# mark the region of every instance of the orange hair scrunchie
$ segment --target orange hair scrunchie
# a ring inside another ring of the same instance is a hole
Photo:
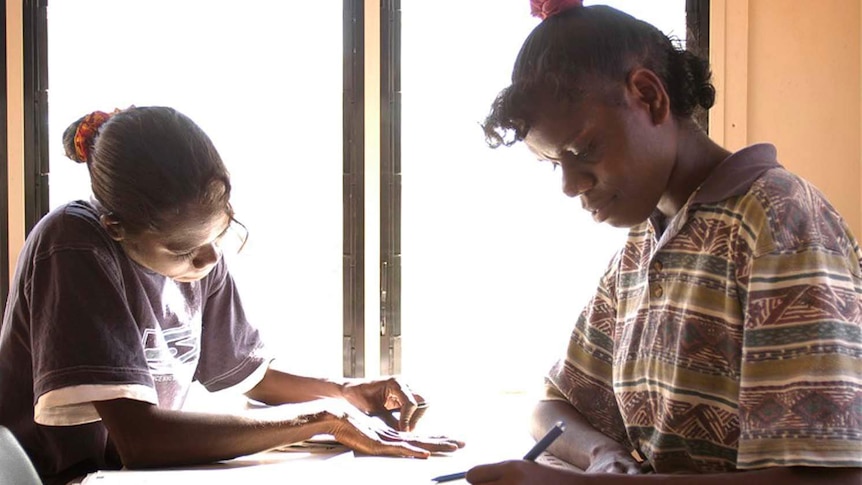
[[[574,7],[583,7],[583,0],[530,0],[531,11],[531,15],[538,17],[542,20]]]
[[[78,126],[75,133],[74,140],[75,154],[78,160],[85,163],[89,161],[90,150],[93,145],[95,137],[100,127],[114,115],[118,110],[112,113],[108,113],[100,111],[95,111],[85,116]]]

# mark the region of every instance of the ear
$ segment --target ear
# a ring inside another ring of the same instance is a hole
[[[111,215],[105,214],[100,215],[100,222],[102,226],[113,240],[119,242],[125,239],[125,230],[121,222]]]
[[[633,97],[634,102],[648,109],[654,124],[659,125],[666,121],[671,116],[670,101],[669,96],[660,79],[653,71],[645,68],[636,68],[629,75],[626,87],[629,94]]]

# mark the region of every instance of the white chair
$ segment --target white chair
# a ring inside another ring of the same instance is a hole
[[[25,452],[11,431],[5,427],[0,426],[0,485],[43,485],[36,471]]]

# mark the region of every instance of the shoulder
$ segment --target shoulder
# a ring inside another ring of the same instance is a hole
[[[37,253],[51,249],[62,248],[73,248],[77,247],[110,245],[112,241],[102,227],[99,218],[99,214],[91,204],[83,201],[76,201],[59,206],[44,216],[35,226],[28,237],[28,244],[33,246]]]
[[[819,210],[826,208],[831,212],[835,212],[823,194],[813,184],[801,177],[783,168],[776,168],[767,171],[752,184],[749,195],[757,197],[764,201],[773,211],[777,215],[786,215],[789,210],[800,208],[808,210]]]
[[[753,183],[746,194],[725,202],[744,227],[743,236],[750,237],[757,253],[772,252],[789,252],[814,248],[843,253],[855,247],[856,243],[846,222],[820,190],[803,178],[783,168],[776,168],[767,171]]]
[[[768,171],[752,188],[752,195],[762,200],[766,208],[766,217],[777,249],[789,249],[808,246],[816,246],[828,250],[843,252],[850,245],[855,245],[846,222],[821,191],[805,179],[784,169]]]
[[[59,231],[65,228],[81,228],[98,229],[101,227],[99,219],[99,214],[93,205],[84,201],[73,201],[57,207],[44,216],[34,228],[34,233],[47,232],[47,233]]]
[[[56,256],[67,254],[87,254],[104,264],[115,267],[121,254],[116,242],[110,238],[106,231],[102,228],[97,210],[89,203],[82,201],[76,201],[59,206],[47,214],[36,224],[26,240],[20,256],[21,263],[27,266],[38,265],[45,261],[54,260]]]
[[[222,257],[208,275],[201,280],[201,284],[202,294],[207,298],[211,297],[217,294],[224,293],[221,291],[226,289],[229,293],[233,293],[233,281],[229,271],[224,257]]]

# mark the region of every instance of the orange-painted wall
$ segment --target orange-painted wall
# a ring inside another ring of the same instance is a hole
[[[786,167],[811,181],[823,191],[849,222],[857,236],[862,236],[862,107],[860,67],[862,63],[862,40],[860,36],[862,9],[858,0],[711,0],[711,58],[716,76],[717,106],[710,119],[710,129],[715,139],[731,149],[766,140],[777,145],[780,160]]]

